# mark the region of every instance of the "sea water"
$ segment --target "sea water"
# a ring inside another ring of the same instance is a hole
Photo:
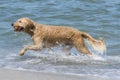
[[[120,1],[118,0],[63,0],[10,0],[1,0],[0,3],[0,67],[3,68],[16,69],[20,70],[35,71],[51,72],[67,74],[78,75],[86,77],[97,77],[101,80],[120,80]],[[42,24],[52,25],[56,25],[71,26],[80,30],[88,33],[94,37],[94,38],[99,39],[99,37],[104,37],[107,47],[107,51],[105,55],[101,56],[96,55],[92,57],[84,56],[86,55],[79,54],[75,48],[72,48],[71,53],[72,54],[68,56],[64,55],[64,52],[59,47],[55,47],[51,50],[52,49],[45,49],[41,51],[27,51],[25,55],[21,57],[18,54],[19,52],[24,46],[33,44],[30,36],[24,33],[20,32],[19,33],[15,32],[14,31],[12,25],[11,27],[11,23],[22,17],[28,17],[33,20]]]

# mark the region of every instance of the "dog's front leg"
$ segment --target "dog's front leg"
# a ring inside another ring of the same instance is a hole
[[[38,39],[34,39],[34,45],[29,46],[25,47],[21,50],[19,54],[20,56],[24,55],[27,50],[36,50],[34,51],[39,50],[41,50],[43,48],[42,41],[43,40]]]
[[[32,45],[30,46],[25,47],[20,51],[19,55],[21,56],[24,55],[27,50],[41,50],[42,48],[42,46],[40,45]]]

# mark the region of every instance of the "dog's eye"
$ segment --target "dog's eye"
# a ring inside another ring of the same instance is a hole
[[[19,23],[22,23],[22,21],[19,21]]]

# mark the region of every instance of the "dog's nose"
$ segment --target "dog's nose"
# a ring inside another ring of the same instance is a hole
[[[13,26],[15,24],[13,23],[10,25]]]

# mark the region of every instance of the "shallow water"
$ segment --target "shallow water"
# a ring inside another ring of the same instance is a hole
[[[105,79],[109,80],[117,79],[115,80],[120,79],[120,28],[120,1],[118,0],[75,0],[77,1],[72,0],[68,1],[68,0],[61,1],[55,0],[20,0],[22,1],[16,0],[6,0],[4,1],[0,1],[0,67],[2,68],[17,69],[22,70],[37,71],[54,72],[61,73],[78,75],[87,76],[96,76],[100,77],[104,80]],[[56,48],[52,51],[48,49],[43,50],[40,52],[29,51],[22,57],[19,56],[18,53],[22,48],[24,46],[32,44],[31,38],[26,34],[24,33],[18,33],[14,32],[12,26],[11,28],[11,23],[22,17],[28,17],[38,22],[43,24],[56,25],[72,26],[82,31],[83,31],[87,32],[93,36],[95,37],[93,38],[99,39],[99,37],[104,37],[107,47],[107,51],[106,55],[101,58],[96,58],[100,60],[97,60],[80,54],[73,48],[70,52],[74,53],[69,56],[65,56],[63,52],[62,52],[59,47],[58,49]]]

